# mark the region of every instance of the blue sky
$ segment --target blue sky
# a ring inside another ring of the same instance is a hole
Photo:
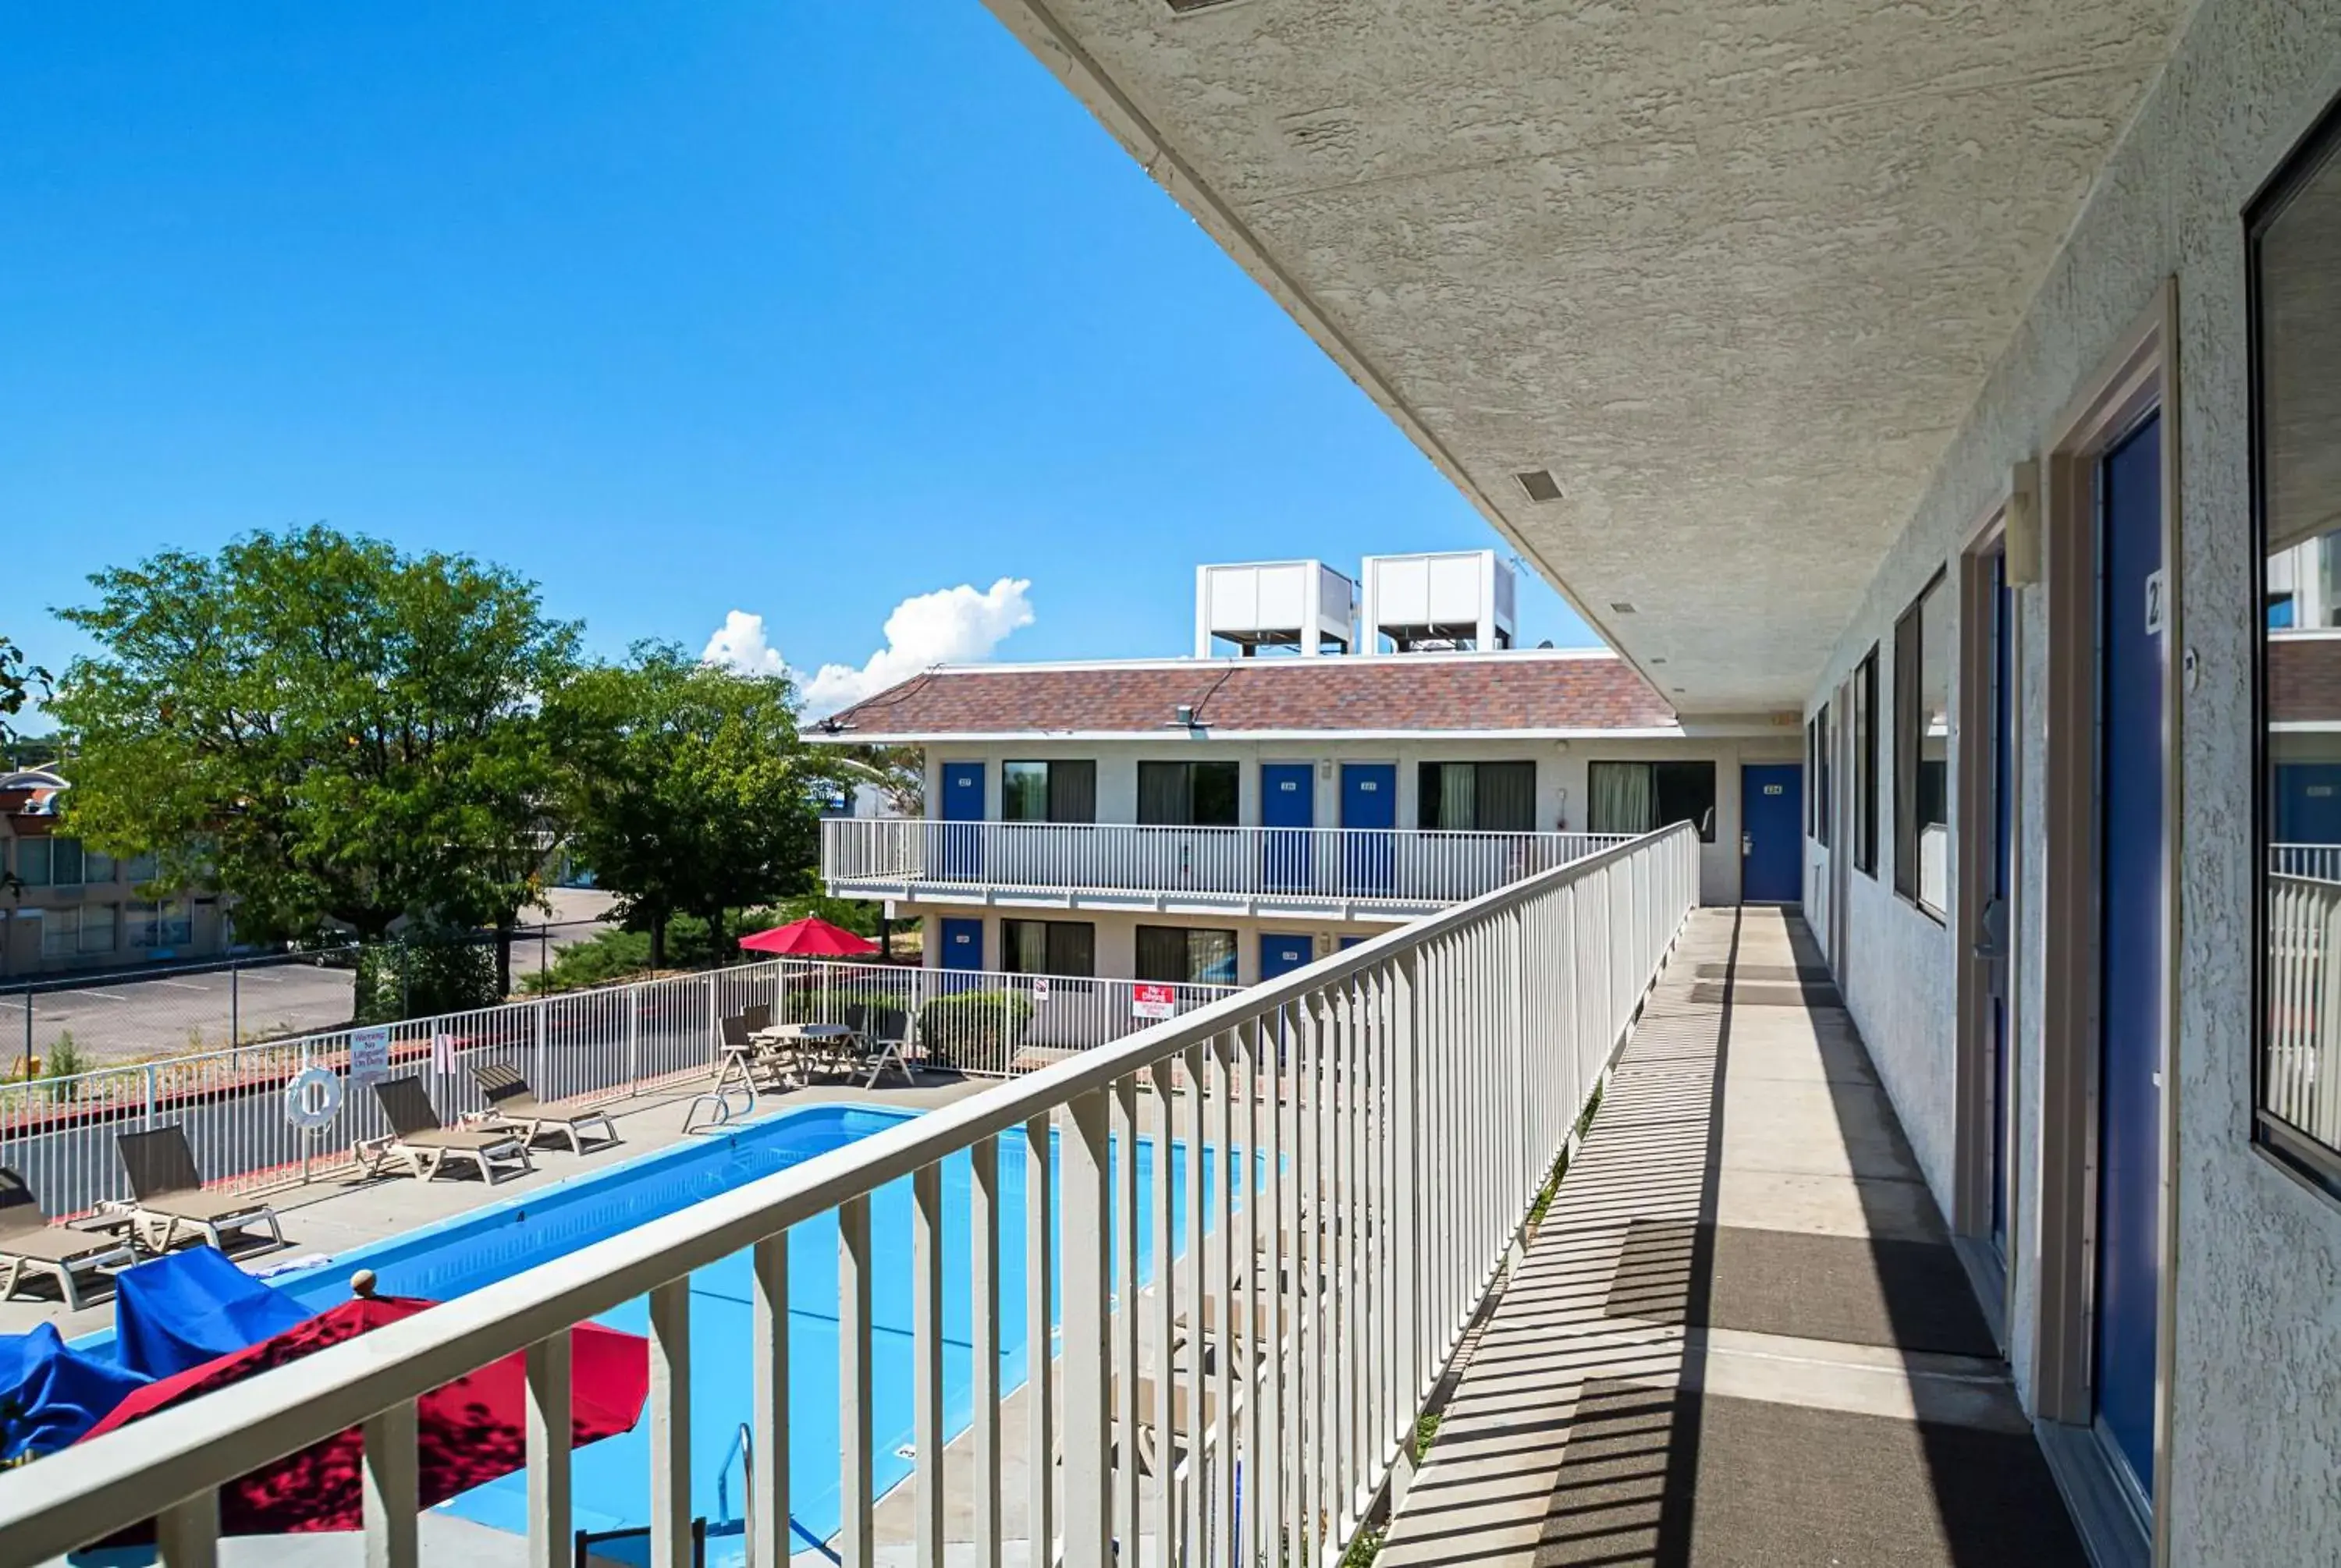
[[[87,573],[172,546],[206,551],[247,530],[324,520],[416,549],[463,549],[526,572],[603,653],[650,636],[701,647],[734,610],[762,618],[765,640],[794,667],[865,664],[902,600],[969,584],[897,624],[1001,634],[996,657],[1051,658],[1185,652],[1196,561],[1486,546],[1497,537],[1370,403],[973,0],[648,5],[563,4],[8,7],[0,20],[0,629],[54,667],[82,647],[48,610],[83,599]],[[1591,640],[1550,591],[1524,582],[1521,640]],[[984,596],[1003,577],[1031,589]]]

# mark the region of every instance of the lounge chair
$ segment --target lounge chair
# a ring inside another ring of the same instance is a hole
[[[494,1184],[499,1156],[515,1159],[523,1174],[533,1168],[525,1141],[512,1128],[449,1128],[442,1123],[418,1077],[376,1081],[373,1087],[393,1131],[374,1156],[374,1169],[391,1156],[403,1156],[411,1174],[426,1182],[434,1178],[448,1161],[468,1162],[479,1170],[483,1182]]]
[[[175,1123],[145,1131],[116,1135],[116,1146],[134,1194],[133,1224],[150,1227],[147,1244],[156,1253],[166,1251],[185,1235],[197,1236],[224,1251],[223,1235],[264,1223],[278,1247],[284,1244],[278,1218],[271,1206],[248,1195],[205,1191],[183,1126]]]
[[[604,1141],[614,1144],[619,1137],[607,1113],[592,1107],[559,1111],[542,1103],[517,1067],[503,1064],[474,1066],[472,1070],[490,1109],[483,1128],[505,1128],[516,1133],[531,1146],[547,1132],[566,1137],[576,1154],[585,1153],[582,1136],[588,1126],[597,1126]]]
[[[12,1299],[19,1284],[34,1274],[45,1274],[55,1280],[65,1305],[74,1312],[85,1306],[80,1275],[110,1261],[135,1262],[134,1253],[127,1238],[50,1225],[25,1180],[15,1170],[0,1166],[0,1300]]]

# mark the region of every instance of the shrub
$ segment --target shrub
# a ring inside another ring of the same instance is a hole
[[[497,987],[494,954],[489,948],[446,934],[425,932],[364,948],[357,957],[352,1022],[360,1026],[400,1021],[493,1006],[503,1000]]]
[[[952,1066],[979,1054],[996,1063],[1000,1052],[1014,1050],[1031,1020],[1035,1007],[1030,997],[1020,991],[970,991],[933,997],[919,1010],[919,1040],[928,1059]]]

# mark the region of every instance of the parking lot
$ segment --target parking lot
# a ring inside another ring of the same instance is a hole
[[[73,1054],[94,1066],[197,1053],[336,1028],[351,1021],[354,978],[346,960],[324,963],[294,958],[273,958],[230,966],[193,968],[119,978],[92,977],[85,986],[45,978],[43,990],[0,993],[0,1073],[21,1077],[27,1055],[45,1065],[69,1036]],[[591,889],[557,889],[553,918],[562,923],[542,937],[533,929],[513,944],[514,987],[563,947],[601,931],[612,898]]]

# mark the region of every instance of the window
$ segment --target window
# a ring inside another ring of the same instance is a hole
[[[1423,762],[1419,769],[1419,826],[1425,830],[1521,832],[1535,831],[1535,764],[1531,761],[1506,762]]]
[[[120,909],[116,905],[86,905],[82,908],[78,948],[82,954],[110,954],[116,950]]]
[[[1946,910],[1948,896],[1948,768],[1953,597],[1947,574],[1938,574],[1898,621],[1895,633],[1895,888],[1939,918]]]
[[[1091,923],[1018,919],[1001,921],[1002,968],[1011,973],[1090,978],[1095,974],[1094,927]]]
[[[42,951],[45,958],[71,957],[78,951],[82,911],[78,908],[45,910],[42,924]]]
[[[115,878],[117,863],[113,857],[104,852],[92,849],[85,851],[82,880],[86,885],[111,884]]]
[[[1813,792],[1814,838],[1826,849],[1831,841],[1833,806],[1833,758],[1834,738],[1831,729],[1829,706],[1823,704],[1814,720],[1814,763],[1808,776],[1816,781]]]
[[[20,845],[20,876],[28,886],[74,887],[84,883],[84,854],[79,839],[61,837],[44,839],[27,839]]]
[[[1606,834],[1639,834],[1683,821],[1694,824],[1703,842],[1715,842],[1716,765],[1709,761],[1626,762],[1593,761],[1589,766],[1589,831]]]
[[[1135,978],[1143,981],[1231,985],[1237,984],[1237,934],[1232,930],[1141,926],[1137,927]]]
[[[1151,825],[1200,826],[1237,826],[1240,820],[1239,796],[1240,766],[1233,761],[1188,762],[1141,761],[1138,770],[1140,823]]]
[[[2341,967],[2341,642],[2329,632],[2337,610],[2334,566],[2341,546],[2341,273],[2332,259],[2341,238],[2341,113],[2333,114],[2247,214],[2252,375],[2253,511],[2266,575],[2256,600],[2259,646],[2256,865],[2260,873],[2256,1136],[2261,1146],[2296,1172],[2341,1196],[2341,1009],[2335,1007],[2336,965]]]
[[[1872,877],[1876,876],[1878,844],[1878,649],[1873,647],[1857,668],[1854,680],[1853,713],[1854,790],[1852,828],[1856,868]]]
[[[150,852],[134,857],[125,862],[124,868],[124,878],[134,884],[144,884],[154,880],[158,871],[157,857]]]
[[[1002,764],[1002,820],[1011,822],[1093,823],[1096,816],[1096,765],[1093,759],[1049,761],[1007,761]]]
[[[159,902],[134,901],[124,906],[125,945],[134,949],[174,948],[193,943],[191,908],[184,899],[172,899]]]

